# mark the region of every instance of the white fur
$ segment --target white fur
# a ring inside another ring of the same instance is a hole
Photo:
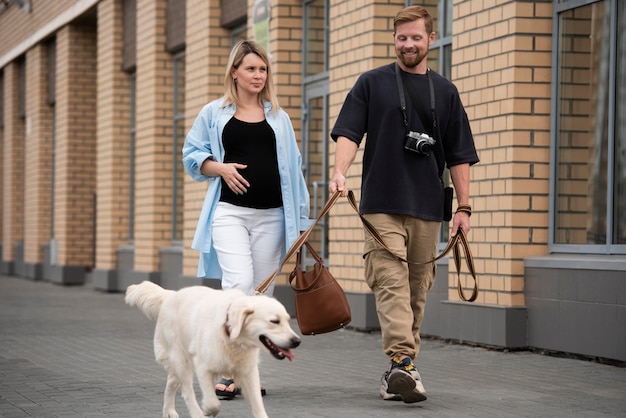
[[[247,296],[237,290],[217,290],[202,286],[193,286],[176,291],[166,290],[151,282],[145,281],[140,284],[127,287],[125,300],[128,305],[138,307],[148,318],[156,319],[154,342],[155,357],[168,373],[164,395],[163,418],[179,418],[175,408],[175,393],[180,389],[192,418],[214,417],[220,412],[220,402],[215,393],[214,386],[220,376],[232,376],[249,403],[255,418],[267,417],[260,391],[258,364],[259,349],[264,346],[259,337],[264,336],[280,349],[273,350],[276,358],[292,357],[290,349],[299,346],[300,339],[290,326],[290,318],[283,305],[275,299],[267,296]],[[202,408],[197,401],[193,389],[195,371],[203,395]]]

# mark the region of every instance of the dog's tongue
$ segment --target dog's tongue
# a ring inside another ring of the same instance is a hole
[[[293,361],[294,357],[293,353],[288,349],[284,349],[279,347],[279,351],[290,361]]]

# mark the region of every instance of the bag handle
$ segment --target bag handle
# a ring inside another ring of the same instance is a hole
[[[265,293],[272,283],[280,273],[285,264],[296,254],[307,241],[313,229],[317,224],[330,210],[341,196],[341,191],[337,191],[331,195],[325,205],[320,211],[316,220],[309,228],[301,233],[288,250],[279,268],[264,280],[255,290],[256,295]]]
[[[308,286],[304,287],[297,287],[297,283],[293,283],[296,278],[295,270],[290,273],[289,280],[290,285],[293,290],[298,291],[305,292],[310,290],[315,287],[318,281],[322,278],[321,274],[312,281]],[[307,241],[304,245],[306,246],[311,256],[316,260],[316,264],[318,263],[323,264],[323,260]],[[300,270],[301,256],[301,249],[297,250],[296,263],[296,269]]]
[[[353,192],[349,189],[347,197],[351,205],[361,219],[362,223],[375,240],[381,246],[397,259],[410,264],[422,265],[432,263],[444,257],[452,250],[457,272],[458,282],[457,290],[460,297],[463,301],[472,302],[476,300],[478,293],[477,281],[473,259],[467,238],[463,230],[459,228],[456,235],[451,237],[446,247],[441,254],[426,262],[418,262],[410,261],[403,257],[395,253],[387,246],[382,237],[373,225],[360,214]],[[474,281],[474,285],[471,296],[468,299],[465,295],[460,279],[461,259],[459,245],[463,249],[467,266]]]

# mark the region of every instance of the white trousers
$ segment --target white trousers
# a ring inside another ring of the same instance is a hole
[[[214,216],[212,237],[213,245],[223,274],[221,283],[223,289],[236,288],[242,290],[245,294],[252,295],[259,284],[279,267],[280,257],[283,251],[285,231],[283,208],[257,209],[238,206],[223,202],[218,202]],[[273,296],[274,284],[264,293],[269,296]]]

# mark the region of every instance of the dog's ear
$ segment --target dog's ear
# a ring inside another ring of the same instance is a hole
[[[243,298],[239,300],[235,300],[231,305],[228,312],[228,326],[230,330],[230,339],[233,340],[237,338],[240,334],[245,322],[249,315],[253,313],[253,307],[247,303]]]

